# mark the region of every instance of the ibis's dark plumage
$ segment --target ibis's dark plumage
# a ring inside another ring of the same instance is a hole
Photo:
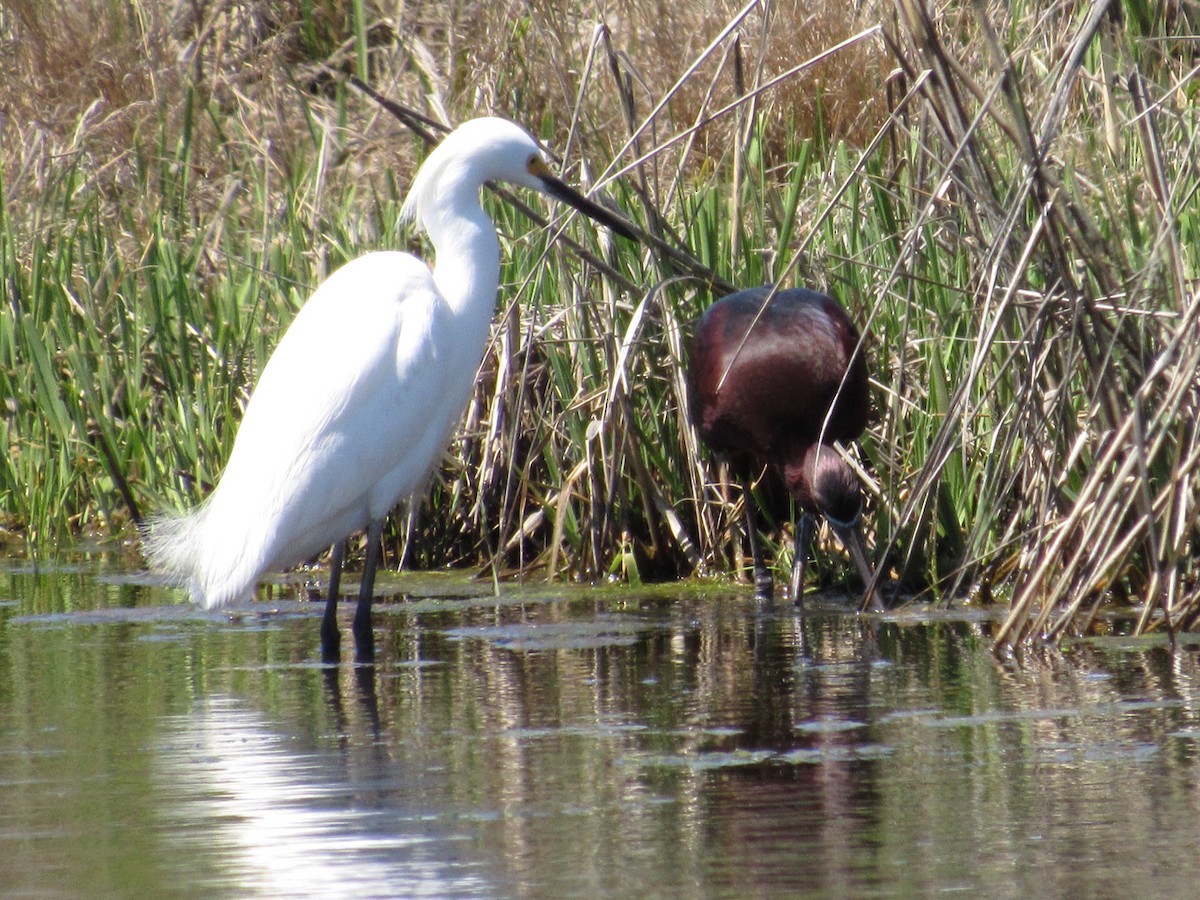
[[[745,504],[748,534],[754,557],[756,589],[761,597],[771,597],[772,581],[759,550],[753,504],[748,492],[749,480],[767,464],[776,470],[803,513],[797,532],[791,585],[793,600],[800,602],[805,564],[814,526],[813,516],[823,515],[850,553],[868,586],[872,575],[861,533],[862,493],[858,479],[830,442],[854,440],[865,428],[869,412],[868,377],[857,329],[843,308],[830,297],[804,289],[779,290],[772,298],[769,286],[744,290],[724,297],[708,309],[697,323],[691,356],[690,413],[705,443],[727,458],[747,489]],[[873,592],[869,604],[879,606]]]

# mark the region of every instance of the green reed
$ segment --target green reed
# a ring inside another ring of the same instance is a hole
[[[860,80],[889,74],[887,107],[847,140],[823,128],[843,113],[801,73],[781,88],[814,103],[810,122],[769,103],[742,102],[709,127],[722,137],[703,147],[668,140],[730,98],[753,94],[729,44],[714,46],[679,89],[694,107],[686,120],[662,112],[623,158],[650,157],[604,190],[647,237],[637,246],[574,221],[565,232],[608,268],[603,271],[496,196],[486,200],[504,241],[502,283],[494,332],[463,424],[426,498],[387,535],[391,562],[581,577],[657,578],[745,568],[739,492],[686,423],[686,359],[691,323],[721,291],[712,285],[803,284],[834,294],[864,326],[875,395],[871,427],[852,453],[862,467],[880,570],[908,596],[1005,602],[999,645],[1086,629],[1100,603],[1132,602],[1144,625],[1191,625],[1200,611],[1196,532],[1198,241],[1195,85],[1186,65],[1187,18],[1167,22],[1150,5],[1125,3],[1125,28],[1095,18],[1096,5],[1046,16],[1020,5],[979,4],[937,12],[909,0],[891,5],[881,34],[866,36],[884,62],[849,73]],[[217,93],[198,82],[135,143],[132,202],[113,202],[93,161],[68,153],[39,179],[0,183],[0,253],[6,302],[0,332],[6,456],[0,466],[2,523],[40,545],[89,529],[131,535],[129,501],[142,510],[198,502],[217,479],[257,372],[310,289],[345,259],[382,246],[431,251],[396,224],[406,181],[387,166],[358,166],[395,146],[419,156],[417,139],[344,87],[285,92],[291,130],[281,148],[262,140],[281,113],[268,103],[231,116]],[[523,68],[496,76],[497,110],[531,109],[529,123],[554,145],[576,124],[566,175],[599,172],[658,100],[596,76],[576,86],[543,30],[521,31]],[[540,71],[560,74],[573,106],[557,114],[532,89]],[[367,51],[360,4],[353,32],[380,77],[398,63],[385,47]],[[775,505],[769,549],[787,564],[787,508]],[[817,578],[834,584],[846,575],[836,553],[823,555]],[[640,62],[636,55],[607,60],[615,73]],[[693,261],[671,259],[652,239],[686,252]],[[422,86],[436,93],[438,72],[419,70]]]

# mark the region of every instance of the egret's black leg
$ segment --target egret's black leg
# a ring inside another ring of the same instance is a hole
[[[793,602],[799,607],[803,607],[804,573],[815,529],[816,524],[812,516],[806,513],[802,513],[796,528],[793,551],[793,563],[791,573],[790,589]]]
[[[320,630],[322,657],[325,662],[333,663],[340,661],[340,634],[337,622],[337,612],[341,573],[345,552],[345,541],[333,545],[330,572],[325,609]]]
[[[756,600],[770,602],[773,598],[773,580],[771,572],[765,565],[759,538],[754,499],[750,491],[749,479],[742,481],[745,526],[753,563],[753,574]]]
[[[360,593],[352,626],[356,648],[356,661],[362,663],[370,663],[374,661],[374,639],[372,623],[371,608],[376,570],[380,561],[383,519],[369,522],[367,536],[367,554],[360,589]]]

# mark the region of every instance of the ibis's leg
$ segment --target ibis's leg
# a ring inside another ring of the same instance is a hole
[[[337,622],[337,610],[340,586],[340,580],[345,552],[345,541],[340,541],[333,546],[330,573],[327,591],[326,604],[320,630],[322,657],[325,662],[337,662],[340,658],[340,635]]]
[[[753,563],[753,574],[756,600],[770,602],[773,598],[773,580],[771,572],[764,563],[758,529],[754,498],[751,494],[749,480],[743,480],[743,498],[745,526]]]
[[[806,564],[815,530],[815,522],[812,516],[806,513],[802,513],[796,528],[793,552],[793,563],[791,572],[790,591],[793,602],[798,606],[803,607],[804,576]]]
[[[374,640],[371,611],[375,574],[380,561],[382,532],[384,521],[381,519],[369,522],[367,536],[367,552],[358,601],[352,627],[355,639],[356,651],[356,661],[363,663],[374,662]]]

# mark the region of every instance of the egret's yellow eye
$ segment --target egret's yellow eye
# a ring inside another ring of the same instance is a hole
[[[531,154],[527,162],[527,171],[534,175],[541,176],[548,174],[548,170],[544,160],[539,154]]]

